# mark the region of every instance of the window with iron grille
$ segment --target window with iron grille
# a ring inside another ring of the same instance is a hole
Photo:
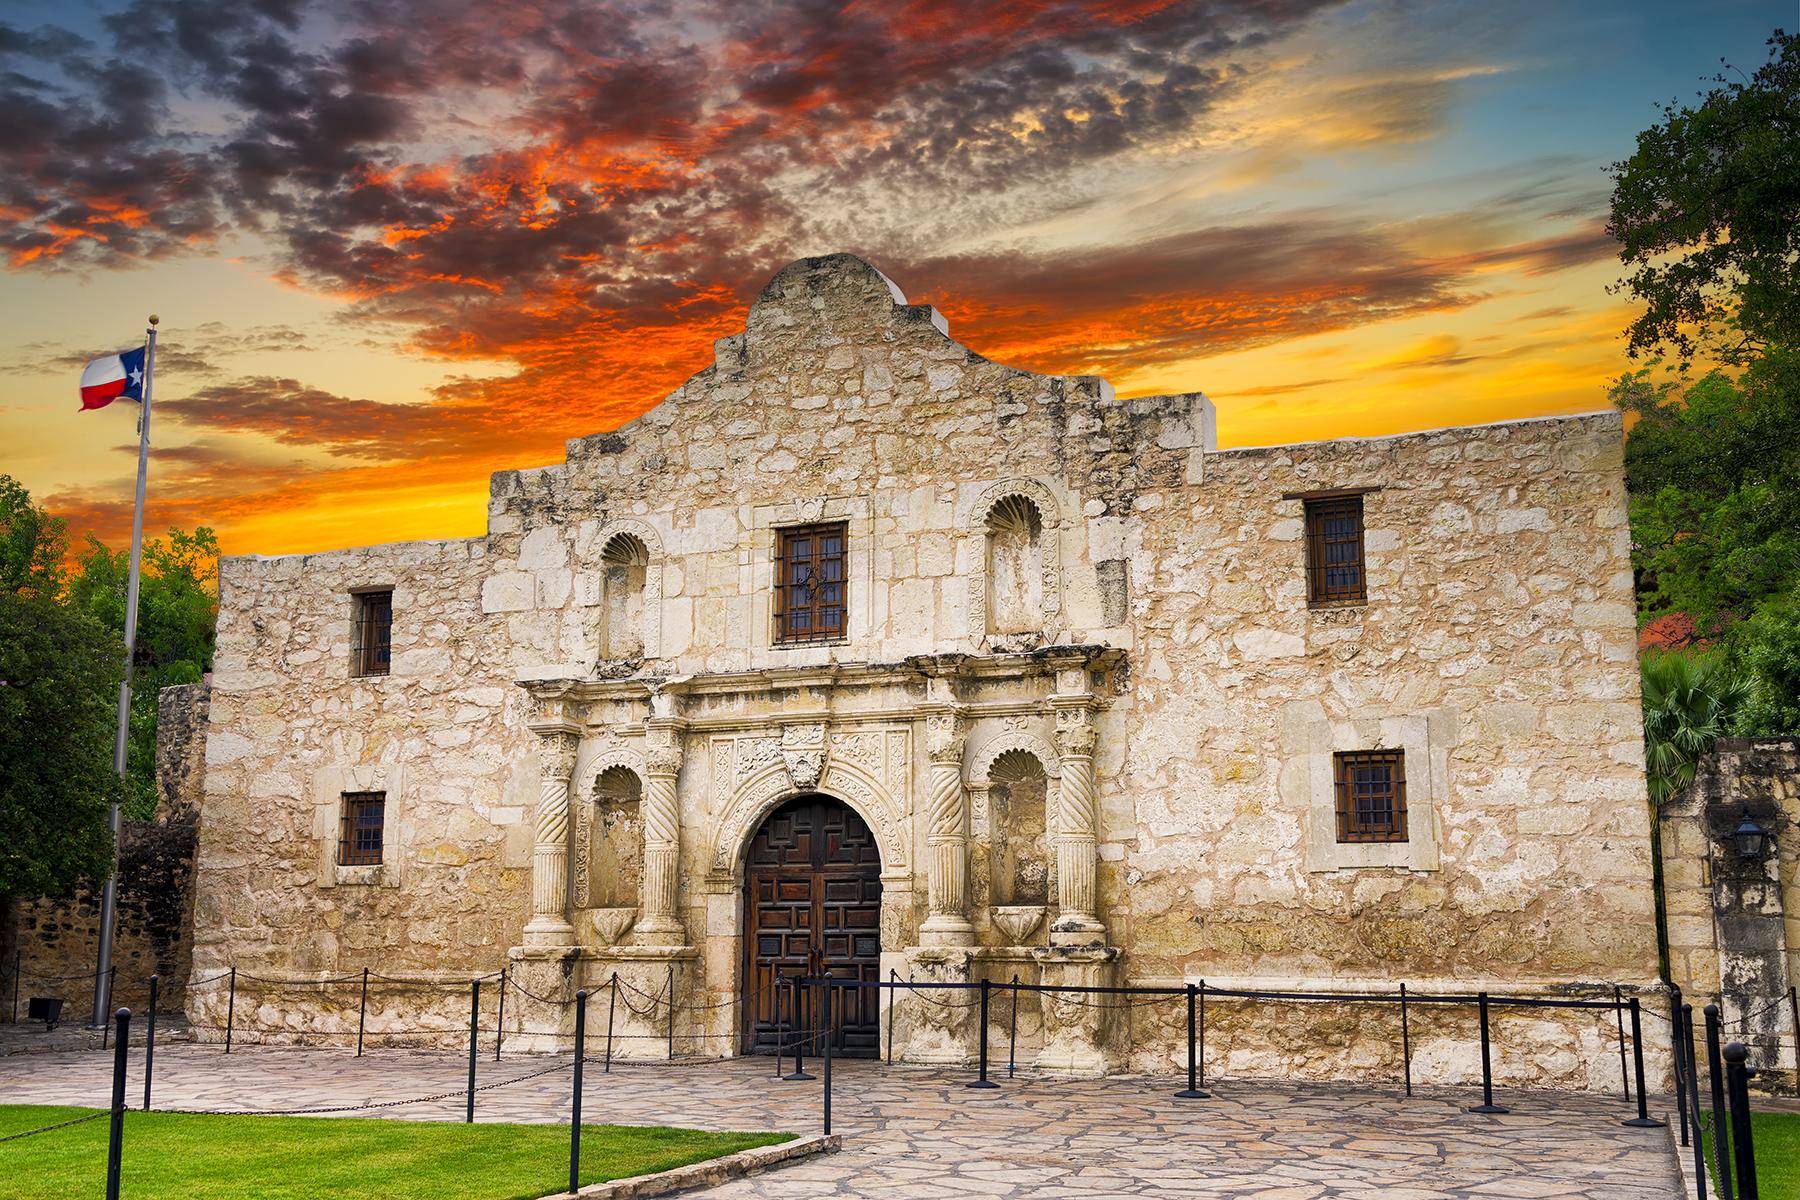
[[[1362,494],[1307,499],[1305,506],[1309,603],[1316,605],[1357,604],[1367,599],[1364,563],[1364,507]]]
[[[778,531],[775,617],[777,643],[797,643],[841,639],[846,636],[846,524],[839,523],[787,527]]]
[[[1403,842],[1407,840],[1406,791],[1403,750],[1339,752],[1334,755],[1337,826],[1337,841],[1342,842]]]
[[[358,676],[389,675],[392,614],[392,590],[356,592],[353,596],[355,611],[353,645],[353,674]]]
[[[380,865],[383,860],[383,829],[385,802],[385,792],[343,793],[338,860],[340,866]]]

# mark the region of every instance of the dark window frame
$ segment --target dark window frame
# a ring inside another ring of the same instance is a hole
[[[848,523],[842,520],[781,527],[776,530],[775,568],[774,642],[778,647],[845,641],[848,635]]]
[[[1409,841],[1404,750],[1396,749],[1347,751],[1334,753],[1333,764],[1337,841],[1342,844],[1375,843],[1403,843]]]
[[[393,588],[369,588],[351,592],[354,606],[351,672],[354,677],[388,676],[391,670],[392,611]]]
[[[386,797],[385,791],[342,792],[337,863],[340,867],[381,866],[384,861],[384,832]]]
[[[1310,607],[1344,607],[1368,603],[1365,539],[1366,523],[1363,491],[1347,491],[1338,493],[1311,496],[1304,499],[1304,516],[1308,601]]]

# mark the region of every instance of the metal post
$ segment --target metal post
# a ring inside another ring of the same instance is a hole
[[[96,976],[96,996],[104,995],[108,999],[116,993],[116,965],[108,968],[105,974],[106,986],[103,992],[100,988],[100,976]],[[103,1051],[107,1048],[110,1029],[110,1023],[102,1022],[103,1041],[102,1046]]]
[[[668,1007],[667,1018],[667,1045],[668,1057],[671,1062],[675,1058],[674,1037],[675,1003],[673,988],[674,984],[674,971],[672,961],[668,966],[666,993]]]
[[[1680,1139],[1680,1146],[1689,1146],[1687,1104],[1680,1030],[1682,994],[1678,985],[1670,985],[1670,1010],[1672,1064]]]
[[[18,1024],[18,1015],[17,1017],[20,978],[22,974],[22,948],[15,948],[15,962],[13,972],[13,981],[11,1015],[11,1023]]]
[[[1000,1086],[988,1078],[989,1048],[989,1015],[990,981],[984,977],[980,982],[979,1013],[980,1028],[979,1033],[979,1078],[965,1085],[969,1088],[982,1089],[994,1089]]]
[[[893,1045],[895,1020],[897,1013],[899,994],[898,990],[894,985],[898,978],[896,969],[890,968],[890,979],[888,989],[887,1022],[886,1038],[887,1046],[886,1061],[890,1066],[893,1062]]]
[[[1196,1014],[1197,988],[1190,982],[1186,987],[1187,1051],[1187,1087],[1173,1095],[1179,1099],[1192,1099],[1209,1098],[1211,1094],[1198,1087],[1197,1025]]]
[[[366,1017],[366,1007],[369,973],[369,968],[365,967],[362,971],[361,991],[359,1003],[359,1018],[357,1040],[357,1057],[362,1057],[364,1046],[364,1033]]]
[[[1691,1002],[1682,1005],[1682,1022],[1678,1033],[1685,1057],[1684,1068],[1687,1080],[1688,1102],[1693,1128],[1692,1147],[1698,1194],[1707,1195],[1704,1141],[1701,1125],[1695,1044],[1692,1025],[1693,1013]]]
[[[144,371],[140,394],[138,461],[123,636],[124,670],[119,687],[113,765],[122,784],[127,779],[127,752],[141,574],[141,549],[150,441],[153,378],[158,318],[151,314],[146,332]],[[111,986],[102,991],[100,985],[103,978],[110,984],[117,896],[118,848],[122,822],[121,806],[116,799],[109,807],[108,824],[113,844],[108,873],[102,888],[93,1024],[106,1025]]]
[[[1488,992],[1483,991],[1478,994],[1478,1003],[1483,1095],[1483,1104],[1471,1107],[1468,1111],[1480,1114],[1505,1114],[1509,1109],[1493,1104],[1490,1043],[1489,1006]]]
[[[496,1062],[500,1061],[504,1026],[504,1004],[506,995],[508,978],[508,966],[503,966],[499,978],[499,990],[497,1006],[496,1029],[496,1036],[494,1058]]]
[[[1703,1010],[1709,1069],[1710,1096],[1713,1115],[1713,1141],[1716,1184],[1722,1200],[1734,1200],[1732,1174],[1728,1149],[1729,1141],[1724,1072],[1720,1046],[1721,1019],[1718,1004],[1707,1004]]]
[[[784,1081],[810,1081],[815,1077],[805,1071],[803,1061],[805,1041],[811,1030],[803,1031],[802,1010],[802,976],[797,974],[790,979],[790,1013],[792,1017],[796,1035],[794,1043],[794,1071],[783,1077]]]
[[[478,1028],[480,979],[476,977],[471,984],[471,1008],[468,1065],[468,1079],[465,1123],[473,1123],[474,1117],[476,1076],[479,1032]]]
[[[828,975],[822,982],[822,1002],[824,1023],[822,1084],[823,1102],[823,1133],[829,1137],[831,1130],[832,1055],[832,981]]]
[[[111,1023],[97,1019],[95,1023],[100,1026],[103,1035],[102,1042],[103,1052],[107,1049],[111,1032]],[[95,994],[97,1003],[104,990],[101,985],[102,974],[97,971],[94,982]]]
[[[1013,1079],[1016,1067],[1016,1026],[1018,1011],[1017,1005],[1019,981],[1018,976],[1015,972],[1010,984],[1011,996],[1011,1009],[1009,1019],[1009,1038],[1008,1079]]]
[[[1614,984],[1614,1006],[1617,1029],[1617,1042],[1621,1072],[1623,1096],[1628,1103],[1631,1097],[1631,1087],[1627,1068],[1623,1016],[1623,1006],[1620,986]]]
[[[571,1129],[571,1144],[569,1170],[569,1191],[573,1193],[579,1191],[579,1167],[581,1136],[581,1113],[587,993],[584,989],[576,992]]]
[[[781,1080],[783,1063],[787,1049],[786,1016],[780,972],[777,968],[772,974],[772,996],[775,1024],[776,1048],[774,1073],[777,1080]],[[891,1028],[890,1026],[889,1047],[889,1060],[891,1063]]]
[[[1662,1127],[1665,1122],[1649,1117],[1647,1110],[1647,1098],[1642,1038],[1641,1011],[1639,998],[1635,995],[1628,1001],[1631,1020],[1632,1040],[1638,1114],[1635,1118],[1624,1120],[1621,1124],[1630,1127]]]
[[[1203,978],[1198,983],[1198,1027],[1197,1034],[1198,1082],[1203,1090],[1205,1083],[1205,1049],[1204,1045],[1205,1023],[1206,982]]]
[[[230,970],[228,1002],[228,1012],[226,1030],[225,1053],[229,1054],[231,1049],[233,1032],[235,1004],[236,978],[236,969],[234,965]]]
[[[149,1111],[151,1104],[155,1034],[159,987],[159,977],[153,974],[149,980],[149,995],[145,1050],[145,1069],[143,1111]]]
[[[1735,1163],[1738,1182],[1738,1200],[1759,1200],[1747,1084],[1748,1074],[1746,1063],[1748,1052],[1743,1043],[1733,1042],[1725,1046],[1722,1053],[1725,1061]]]
[[[126,1067],[128,1030],[131,1014],[128,1008],[120,1008],[115,1015],[117,1026],[107,1165],[106,1200],[118,1200],[120,1186],[123,1119],[125,1108]]]
[[[607,1035],[603,1073],[610,1074],[610,1064],[613,1050],[614,1022],[618,989],[617,971],[614,971],[609,982],[609,997]]]
[[[1405,1093],[1409,1098],[1412,1094],[1412,1086],[1410,1074],[1410,1036],[1408,1002],[1405,983],[1401,982],[1399,987],[1403,1045],[1403,1066]]]

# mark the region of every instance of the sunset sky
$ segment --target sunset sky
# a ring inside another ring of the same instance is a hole
[[[560,460],[563,439],[620,425],[701,368],[770,275],[793,258],[845,249],[870,259],[979,353],[1036,372],[1106,375],[1122,395],[1204,389],[1218,406],[1221,445],[1257,445],[1598,409],[1622,368],[1626,304],[1605,289],[1621,272],[1604,225],[1610,164],[1670,100],[1690,101],[1725,59],[1752,72],[1774,27],[1796,24],[1794,1],[1514,0],[1456,3],[1265,0],[1023,3],[405,0],[7,0],[0,8],[0,294],[0,466],[72,525],[121,545],[130,524],[135,404],[79,414],[75,383],[86,358],[134,344],[150,311],[162,316],[149,527],[213,525],[229,553],[277,553],[482,532],[488,472]]]

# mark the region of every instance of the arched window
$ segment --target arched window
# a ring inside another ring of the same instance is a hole
[[[988,625],[989,633],[1016,634],[1040,632],[1045,625],[1043,595],[1043,522],[1038,507],[1026,497],[1014,494],[1001,498],[987,515]]]
[[[600,640],[600,658],[613,660],[641,658],[644,652],[644,598],[649,556],[644,543],[631,533],[618,533],[608,541],[602,552],[603,624]]]
[[[638,906],[642,858],[642,831],[640,817],[641,785],[638,776],[631,769],[617,765],[602,772],[596,781],[593,798],[594,812],[588,836],[588,908],[628,908]]]
[[[997,757],[989,768],[990,792],[993,903],[997,905],[1047,905],[1049,893],[1048,815],[1047,808],[1049,781],[1038,758],[1025,750],[1008,750]]]

